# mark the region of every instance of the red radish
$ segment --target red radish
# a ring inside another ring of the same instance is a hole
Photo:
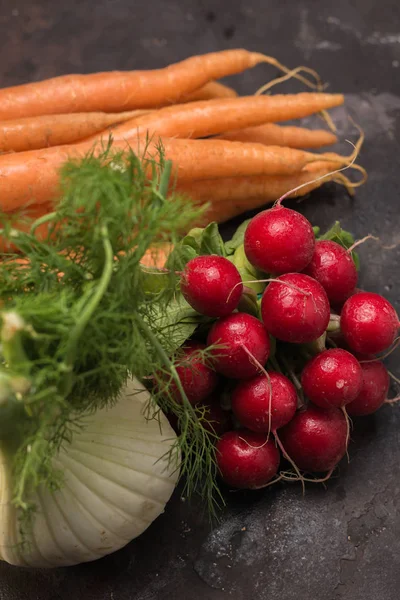
[[[348,427],[345,415],[341,410],[336,408],[324,409],[310,404],[307,409],[297,412],[294,418],[280,432],[281,440],[287,452],[298,468],[310,472],[319,472],[330,471],[336,466],[346,453],[347,445]]]
[[[176,414],[171,412],[165,412],[165,416],[166,416],[170,425],[177,435],[179,435],[180,431],[179,429],[178,418]]]
[[[224,433],[232,428],[232,421],[230,412],[223,410],[214,397],[210,397],[205,400],[196,404],[196,409],[200,409],[198,411],[199,416],[203,416],[202,424],[205,430],[218,436],[220,436]],[[178,435],[180,432],[178,418],[173,412],[167,412],[166,416],[171,426]]]
[[[268,439],[267,434],[248,431],[243,429],[226,433],[221,437],[216,446],[217,463],[222,479],[230,486],[242,489],[256,489],[265,486],[276,474],[279,468],[280,454],[273,441]]]
[[[205,349],[206,345],[191,341],[188,341],[183,348],[184,354],[180,360],[176,370],[184,390],[190,403],[194,405],[204,400],[215,390],[218,382],[218,377],[216,373],[210,366],[205,363],[200,351]],[[181,402],[182,398],[176,383],[172,381],[169,387],[170,392],[177,402]]]
[[[303,272],[314,278],[322,285],[326,292],[329,300],[333,304],[339,304],[343,302],[354,292],[357,282],[358,277],[356,268],[349,252],[341,246],[335,242],[326,240],[316,241],[313,255],[311,261]]]
[[[202,421],[203,427],[208,431],[218,436],[220,436],[231,428],[232,424],[231,420],[231,416],[229,412],[222,409],[217,399],[213,396],[206,398],[203,402],[197,404],[196,406],[199,410],[201,414],[204,414],[204,421]]]
[[[223,346],[211,351],[214,366],[216,371],[228,377],[236,379],[248,378],[257,374],[260,370],[258,363],[264,366],[268,359],[270,348],[270,341],[268,333],[263,324],[256,318],[246,313],[234,313],[215,322],[208,333],[207,345],[214,345]]]
[[[232,398],[232,409],[239,422],[245,427],[253,431],[267,432],[271,430],[273,432],[287,424],[294,417],[297,407],[297,394],[295,388],[288,378],[278,372],[268,372],[269,379],[264,375],[259,375],[251,379],[240,382],[233,391]]]
[[[262,271],[270,273],[279,274],[300,271],[304,269],[312,258],[315,241],[315,236],[310,222],[302,215],[296,211],[277,205],[276,207],[261,212],[252,219],[246,229],[244,240],[244,247],[246,256],[251,264]]]
[[[189,304],[199,313],[212,317],[221,317],[231,314],[238,306],[243,290],[243,286],[240,274],[234,264],[226,258],[215,255],[207,255],[194,258],[188,262],[182,274],[180,286],[182,293]]]
[[[369,292],[362,292],[350,297],[345,303],[341,312],[340,322],[340,326],[346,341],[351,349],[356,352],[363,354],[375,354],[388,348],[394,341],[399,328],[399,319],[393,306],[382,296],[378,294]]]
[[[334,313],[335,311],[339,316],[341,312],[345,303],[348,298],[347,297],[344,301],[337,303],[331,303],[332,308]],[[348,297],[355,295],[364,291],[365,290],[363,290],[359,288],[355,288],[351,294]],[[340,331],[339,329],[339,333],[341,333]]]
[[[322,335],[326,329],[329,322],[330,314],[329,302],[325,291],[319,283],[307,275],[294,273],[279,276],[277,281],[270,282],[263,295],[261,305],[262,318],[266,328],[270,334],[280,340],[295,343],[305,343],[314,341]]]
[[[390,382],[389,374],[382,362],[377,360],[377,361],[361,363],[362,373],[362,384],[360,392],[353,402],[347,405],[346,409],[349,415],[354,416],[359,416],[372,414],[381,407],[387,398]]]
[[[304,392],[313,403],[323,408],[335,407],[340,408],[353,401],[358,395],[361,389],[362,381],[362,369],[360,364],[356,358],[344,349],[337,348],[324,351],[317,355],[308,362],[303,371],[301,381]]]

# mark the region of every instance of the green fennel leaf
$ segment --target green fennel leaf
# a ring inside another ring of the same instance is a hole
[[[170,355],[174,353],[187,339],[191,337],[199,325],[211,320],[199,314],[189,305],[181,294],[177,294],[175,298],[163,309],[156,307],[151,316],[154,326],[162,337],[165,338],[164,347],[168,344],[167,350]]]
[[[80,425],[82,415],[115,402],[122,387],[131,375],[143,381],[154,372],[166,370],[172,378],[176,377],[174,362],[167,356],[196,329],[198,317],[179,301],[176,307],[171,303],[178,285],[178,275],[172,270],[164,271],[161,285],[153,280],[154,273],[143,268],[141,261],[149,250],[159,244],[179,246],[181,234],[202,213],[185,198],[174,192],[166,197],[171,164],[165,162],[161,145],[157,157],[150,160],[131,152],[114,152],[109,144],[100,155],[88,154],[83,160],[69,160],[61,171],[61,194],[48,218],[49,233],[45,239],[36,239],[35,228],[42,220],[30,223],[32,230],[15,232],[7,215],[0,215],[0,232],[5,241],[12,242],[25,257],[25,262],[17,261],[19,254],[11,252],[0,262],[0,381],[1,387],[0,422],[6,416],[10,425],[4,433],[0,428],[0,443],[7,445],[14,456],[14,503],[26,515],[31,515],[34,508],[29,503],[30,493],[42,483],[55,490],[61,483],[60,474],[53,467],[52,460],[63,443],[67,443]],[[185,484],[192,492],[195,487],[213,505],[215,482],[215,460],[213,447],[187,399],[177,406],[169,390],[162,397],[154,391],[154,410],[173,409],[186,428],[178,440],[183,459],[181,470],[189,476]],[[196,469],[191,466],[194,456]]]
[[[213,222],[204,228],[193,228],[188,233],[174,248],[168,258],[166,265],[167,268],[175,271],[183,269],[189,260],[201,255],[206,255],[215,254],[221,256],[226,256],[224,243],[220,235],[217,223]]]
[[[266,279],[266,275],[262,273],[249,262],[244,251],[244,247],[242,243],[236,249],[232,255],[228,256],[228,258],[237,268],[241,276],[244,285],[252,289],[258,294],[263,292],[267,284],[260,280]]]
[[[221,256],[225,256],[225,250],[224,243],[218,229],[218,223],[212,222],[206,227],[202,233],[200,240],[200,254],[205,255],[209,255],[213,254]]]
[[[240,224],[236,231],[231,239],[225,243],[225,249],[228,256],[234,253],[236,249],[244,243],[244,238],[245,232],[249,223],[251,219],[247,219]]]

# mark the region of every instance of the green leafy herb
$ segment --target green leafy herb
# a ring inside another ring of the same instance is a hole
[[[244,245],[240,244],[236,249],[233,254],[228,257],[231,262],[235,265],[238,270],[245,285],[256,292],[256,294],[262,293],[266,287],[266,283],[261,280],[266,280],[266,275],[262,273],[249,262],[244,251]]]
[[[238,309],[239,312],[244,312],[251,315],[257,317],[255,318],[260,318],[260,310],[257,297],[257,293],[251,288],[247,287],[242,295],[239,302]]]
[[[217,223],[213,222],[203,228],[193,228],[188,233],[174,248],[168,259],[167,264],[168,269],[174,270],[183,269],[189,260],[198,256],[215,254],[221,256],[226,256],[224,243],[220,234]]]
[[[152,313],[151,318],[153,325],[163,339],[164,345],[168,351],[169,355],[173,354],[187,339],[191,337],[197,328],[210,320],[196,312],[186,301],[181,294],[177,294],[175,298],[169,303],[167,312],[161,307],[156,306]]]
[[[251,219],[247,219],[241,223],[230,240],[225,243],[225,249],[228,256],[234,253],[236,249],[244,243],[244,238],[245,232],[249,223]]]
[[[214,254],[222,256],[225,256],[225,250],[224,243],[220,235],[217,222],[212,222],[205,228],[201,235],[200,240],[200,254],[205,255],[209,255]]]
[[[114,402],[128,377],[133,376],[146,381],[151,374],[158,382],[170,378],[180,385],[172,353],[195,329],[200,319],[176,294],[177,276],[172,269],[162,273],[162,285],[154,280],[155,273],[142,267],[141,260],[147,251],[158,244],[179,244],[179,235],[200,213],[177,194],[166,198],[172,164],[164,161],[162,147],[154,160],[143,160],[132,152],[114,153],[110,145],[99,158],[91,154],[79,162],[71,161],[64,166],[61,175],[61,195],[54,212],[32,223],[29,233],[13,231],[7,216],[3,215],[0,220],[1,234],[23,252],[27,262],[16,261],[19,255],[12,253],[1,262],[0,293],[0,423],[8,423],[0,429],[0,445],[14,456],[14,503],[28,516],[34,510],[29,501],[30,493],[43,483],[55,490],[63,479],[53,468],[52,460],[62,444],[69,441],[84,414]],[[176,413],[182,432],[170,454],[171,461],[182,453],[182,473],[186,475],[185,485],[189,494],[197,487],[212,510],[216,495],[214,445],[183,392],[183,403],[176,403],[166,387],[158,386],[150,412],[157,412],[161,408]],[[34,235],[37,225],[48,220],[50,235],[41,242]]]
[[[320,232],[320,227],[316,226],[313,226],[313,230],[315,237],[318,237]]]

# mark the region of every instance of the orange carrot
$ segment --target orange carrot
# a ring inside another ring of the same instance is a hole
[[[307,166],[299,173],[289,175],[241,177],[237,177],[187,182],[177,185],[177,190],[186,194],[199,204],[210,203],[211,207],[199,224],[204,224],[211,221],[224,222],[247,211],[252,210],[273,202],[289,191],[301,185],[309,183],[306,187],[294,192],[289,197],[293,198],[305,195],[328,181],[335,180],[342,182],[341,178],[331,171],[337,170],[337,164],[328,162],[316,162]],[[324,175],[324,179],[316,180]]]
[[[180,99],[180,103],[221,98],[219,99],[226,98],[236,97],[238,96],[237,92],[233,89],[217,81],[211,81],[199,89],[187,95]]]
[[[16,214],[14,219],[12,219],[11,224],[13,228],[19,231],[28,232],[34,220],[52,211],[51,205],[45,204],[42,205],[33,205],[25,208],[23,212],[24,213]],[[8,240],[4,239],[0,232],[0,253],[15,252],[18,248]],[[35,232],[35,236],[39,239],[45,239],[48,231],[48,223],[43,223],[38,226]],[[0,231],[3,227],[4,223],[0,216]]]
[[[51,213],[53,209],[52,205],[46,204],[41,205],[32,205],[15,215],[15,219],[10,213],[12,227],[18,231],[27,232],[29,231],[33,222],[37,219],[47,214]],[[162,267],[166,261],[173,248],[172,244],[162,243],[158,243],[147,249],[141,260],[142,265],[148,267]],[[18,251],[18,247],[7,239],[7,241],[1,234],[1,230],[4,224],[0,216],[0,260],[2,259],[1,254]],[[35,230],[36,239],[43,240],[47,237],[50,222],[43,222]]]
[[[173,245],[168,243],[157,243],[148,249],[147,249],[140,262],[144,267],[153,268],[162,268],[166,263],[169,256],[173,249]]]
[[[262,54],[241,49],[235,49],[195,56],[158,70],[122,72],[118,71],[79,75],[68,75],[7,88],[0,90],[0,120],[59,113],[86,112],[102,111],[107,112],[116,112],[138,108],[150,108],[169,103],[173,103],[211,81],[242,72],[262,63],[268,63],[285,72],[290,71],[275,59]],[[309,81],[301,76],[296,76],[311,85]],[[309,68],[303,70],[313,73]]]
[[[17,152],[67,144],[82,140],[97,132],[103,131],[111,125],[138,117],[149,111],[146,110],[137,110],[121,113],[83,113],[48,115],[11,120],[0,122],[0,152],[12,151]]]
[[[180,181],[188,180],[259,175],[289,174],[298,172],[308,164],[317,161],[336,161],[336,167],[348,163],[350,158],[331,154],[328,159],[321,154],[315,154],[302,150],[255,144],[250,144],[220,140],[195,140],[162,138],[163,145],[166,159],[170,159],[175,166],[175,173]],[[149,153],[153,152],[150,146]]]
[[[112,132],[114,139],[124,139],[150,132],[158,135],[172,137],[187,137],[196,138],[209,136],[233,129],[239,129],[272,121],[281,121],[305,117],[319,111],[341,105],[344,101],[343,95],[339,94],[309,93],[300,93],[291,95],[259,96],[253,96],[202,101],[176,105],[160,109],[114,127]],[[91,138],[96,139],[97,134]]]
[[[267,123],[262,125],[227,132],[220,135],[215,139],[222,139],[234,141],[261,143],[267,145],[272,145],[285,146],[293,148],[319,148],[337,143],[337,137],[331,132],[324,130],[311,130],[306,128],[291,126],[282,126],[271,123]]]
[[[172,161],[174,166],[174,173],[180,181],[191,179],[206,179],[222,177],[235,177],[255,175],[288,174],[298,172],[307,164],[324,159],[323,155],[313,154],[302,150],[221,140],[194,140],[162,138],[165,158]],[[32,202],[39,204],[49,202],[58,193],[59,171],[62,165],[70,158],[81,158],[93,149],[92,142],[61,146],[26,152],[5,154],[0,157],[0,210],[11,211]],[[114,150],[125,150],[130,147],[141,156],[158,157],[159,139],[149,142],[145,139],[136,137],[126,141],[118,141],[113,144]],[[348,164],[348,158],[337,156],[338,164]],[[102,153],[103,147],[98,144],[94,149],[95,154]]]

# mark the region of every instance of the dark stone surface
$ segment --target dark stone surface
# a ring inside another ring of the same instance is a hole
[[[307,600],[313,598],[332,600],[397,600],[400,596],[400,407],[385,407],[374,417],[355,422],[350,464],[343,463],[337,477],[329,482],[326,488],[309,488],[304,499],[298,487],[278,487],[265,492],[227,494],[227,506],[217,527],[211,529],[199,513],[199,506],[182,501],[177,493],[165,512],[143,536],[119,552],[96,563],[54,571],[21,570],[2,564],[0,568],[0,599],[5,600],[166,600],[220,600],[231,597],[237,600]],[[183,0],[179,1],[107,0],[89,2],[82,0],[0,0],[0,85],[11,85],[64,73],[162,66],[194,53],[241,46],[275,55],[288,66],[305,62],[319,71],[330,84],[330,89],[346,92],[348,109],[366,131],[366,143],[359,159],[369,172],[369,180],[352,201],[341,189],[329,185],[305,200],[299,208],[316,224],[327,227],[337,218],[358,237],[370,232],[391,244],[400,243],[399,183],[400,45],[400,5],[398,0],[339,0],[332,2],[277,0]],[[384,251],[371,241],[360,248],[363,267],[361,285],[374,291],[382,291],[400,309],[396,288],[398,281],[400,250]],[[266,67],[259,68],[230,80],[242,92],[251,93],[273,73]],[[344,110],[334,112],[342,137],[352,133]],[[396,358],[392,356],[388,363],[399,374]]]

